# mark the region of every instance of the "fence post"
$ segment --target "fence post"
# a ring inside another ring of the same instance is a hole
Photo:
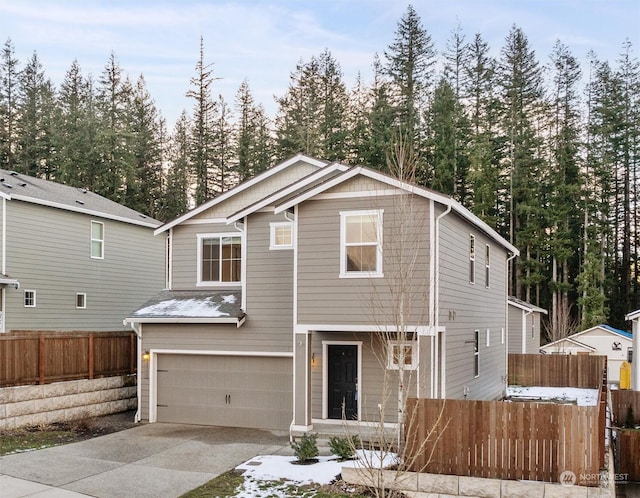
[[[94,348],[94,336],[91,332],[88,336],[88,374],[88,378],[93,380],[94,376],[95,363]]]
[[[43,335],[39,335],[39,351],[38,364],[39,384],[42,385],[45,383],[45,339]]]

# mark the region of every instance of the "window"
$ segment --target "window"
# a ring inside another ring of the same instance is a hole
[[[633,359],[633,348],[628,348],[627,353],[627,361],[630,363],[632,363]]]
[[[382,210],[372,210],[370,211],[361,211],[341,212],[341,258],[340,277],[355,277],[382,276]]]
[[[91,258],[98,259],[104,259],[104,224],[100,222],[91,221]]]
[[[474,333],[474,377],[479,377],[479,330],[475,330]]]
[[[469,259],[470,263],[469,270],[469,282],[473,284],[475,283],[475,239],[474,235],[470,235],[469,244]]]
[[[274,250],[281,249],[293,249],[293,223],[287,222],[280,223],[270,223],[270,249]]]
[[[76,308],[79,309],[86,309],[86,293],[77,293],[76,296]]]
[[[504,344],[505,342],[505,331],[504,327],[502,328],[501,329],[501,344]]]
[[[400,370],[400,366],[404,365],[403,370],[415,370],[417,367],[417,356],[414,352],[414,342],[394,342],[390,341],[388,344],[388,364],[387,368],[391,370]]]
[[[36,291],[34,290],[25,290],[24,293],[24,307],[36,307]]]
[[[486,347],[490,347],[490,329],[486,329]]]
[[[488,288],[490,287],[490,247],[487,243],[485,250],[485,287]]]
[[[198,285],[205,285],[218,283],[241,282],[241,237],[237,236],[224,234],[218,235],[214,234],[210,235],[198,235]]]

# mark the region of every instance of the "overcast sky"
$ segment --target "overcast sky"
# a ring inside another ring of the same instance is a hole
[[[124,0],[0,0],[0,41],[3,45],[9,37],[15,48],[15,55],[23,65],[36,51],[48,77],[58,86],[74,59],[78,61],[84,74],[99,78],[112,51],[125,73],[135,81],[142,72],[158,108],[171,128],[182,109],[191,110],[192,102],[185,97],[199,57],[200,36],[204,38],[205,62],[213,64],[214,75],[220,79],[214,83],[214,94],[222,94],[231,106],[238,87],[246,78],[256,100],[263,104],[272,118],[277,108],[273,98],[285,93],[297,62],[305,61],[327,49],[341,65],[347,87],[352,86],[359,72],[366,84],[370,81],[373,54],[382,54],[393,40],[398,22],[411,2],[438,51],[444,51],[447,39],[459,22],[468,41],[479,32],[497,57],[511,28],[515,25],[524,31],[541,64],[547,64],[555,41],[560,39],[582,63],[590,50],[614,64],[627,38],[631,41],[635,58],[640,54],[640,0],[417,0],[405,3],[395,0],[276,0],[266,1],[182,0],[178,1]]]

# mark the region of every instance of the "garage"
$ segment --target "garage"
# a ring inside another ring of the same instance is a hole
[[[229,355],[157,354],[157,421],[164,422],[269,429],[288,430],[292,417],[292,388],[293,384],[292,359],[287,357]]]

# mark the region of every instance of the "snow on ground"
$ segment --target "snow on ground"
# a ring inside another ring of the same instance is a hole
[[[516,402],[519,398],[528,400],[543,401],[555,401],[565,403],[571,403],[575,402],[578,406],[596,406],[598,402],[598,389],[593,389],[566,387],[546,387],[534,386],[530,387],[514,386],[508,386],[506,392],[506,397]]]
[[[380,454],[375,452],[358,450],[357,454],[358,458],[353,460],[341,461],[335,455],[318,457],[316,463],[308,464],[298,464],[295,456],[280,456],[274,455],[258,456],[238,466],[236,470],[244,471],[245,481],[243,487],[236,496],[246,498],[257,498],[262,496],[277,497],[275,496],[288,497],[286,487],[291,485],[318,484],[330,484],[341,472],[343,467],[353,467],[372,466],[379,469],[380,463]],[[387,467],[396,463],[396,454],[387,454],[383,460],[383,466]],[[263,481],[282,481],[286,481],[276,488],[263,489]]]

